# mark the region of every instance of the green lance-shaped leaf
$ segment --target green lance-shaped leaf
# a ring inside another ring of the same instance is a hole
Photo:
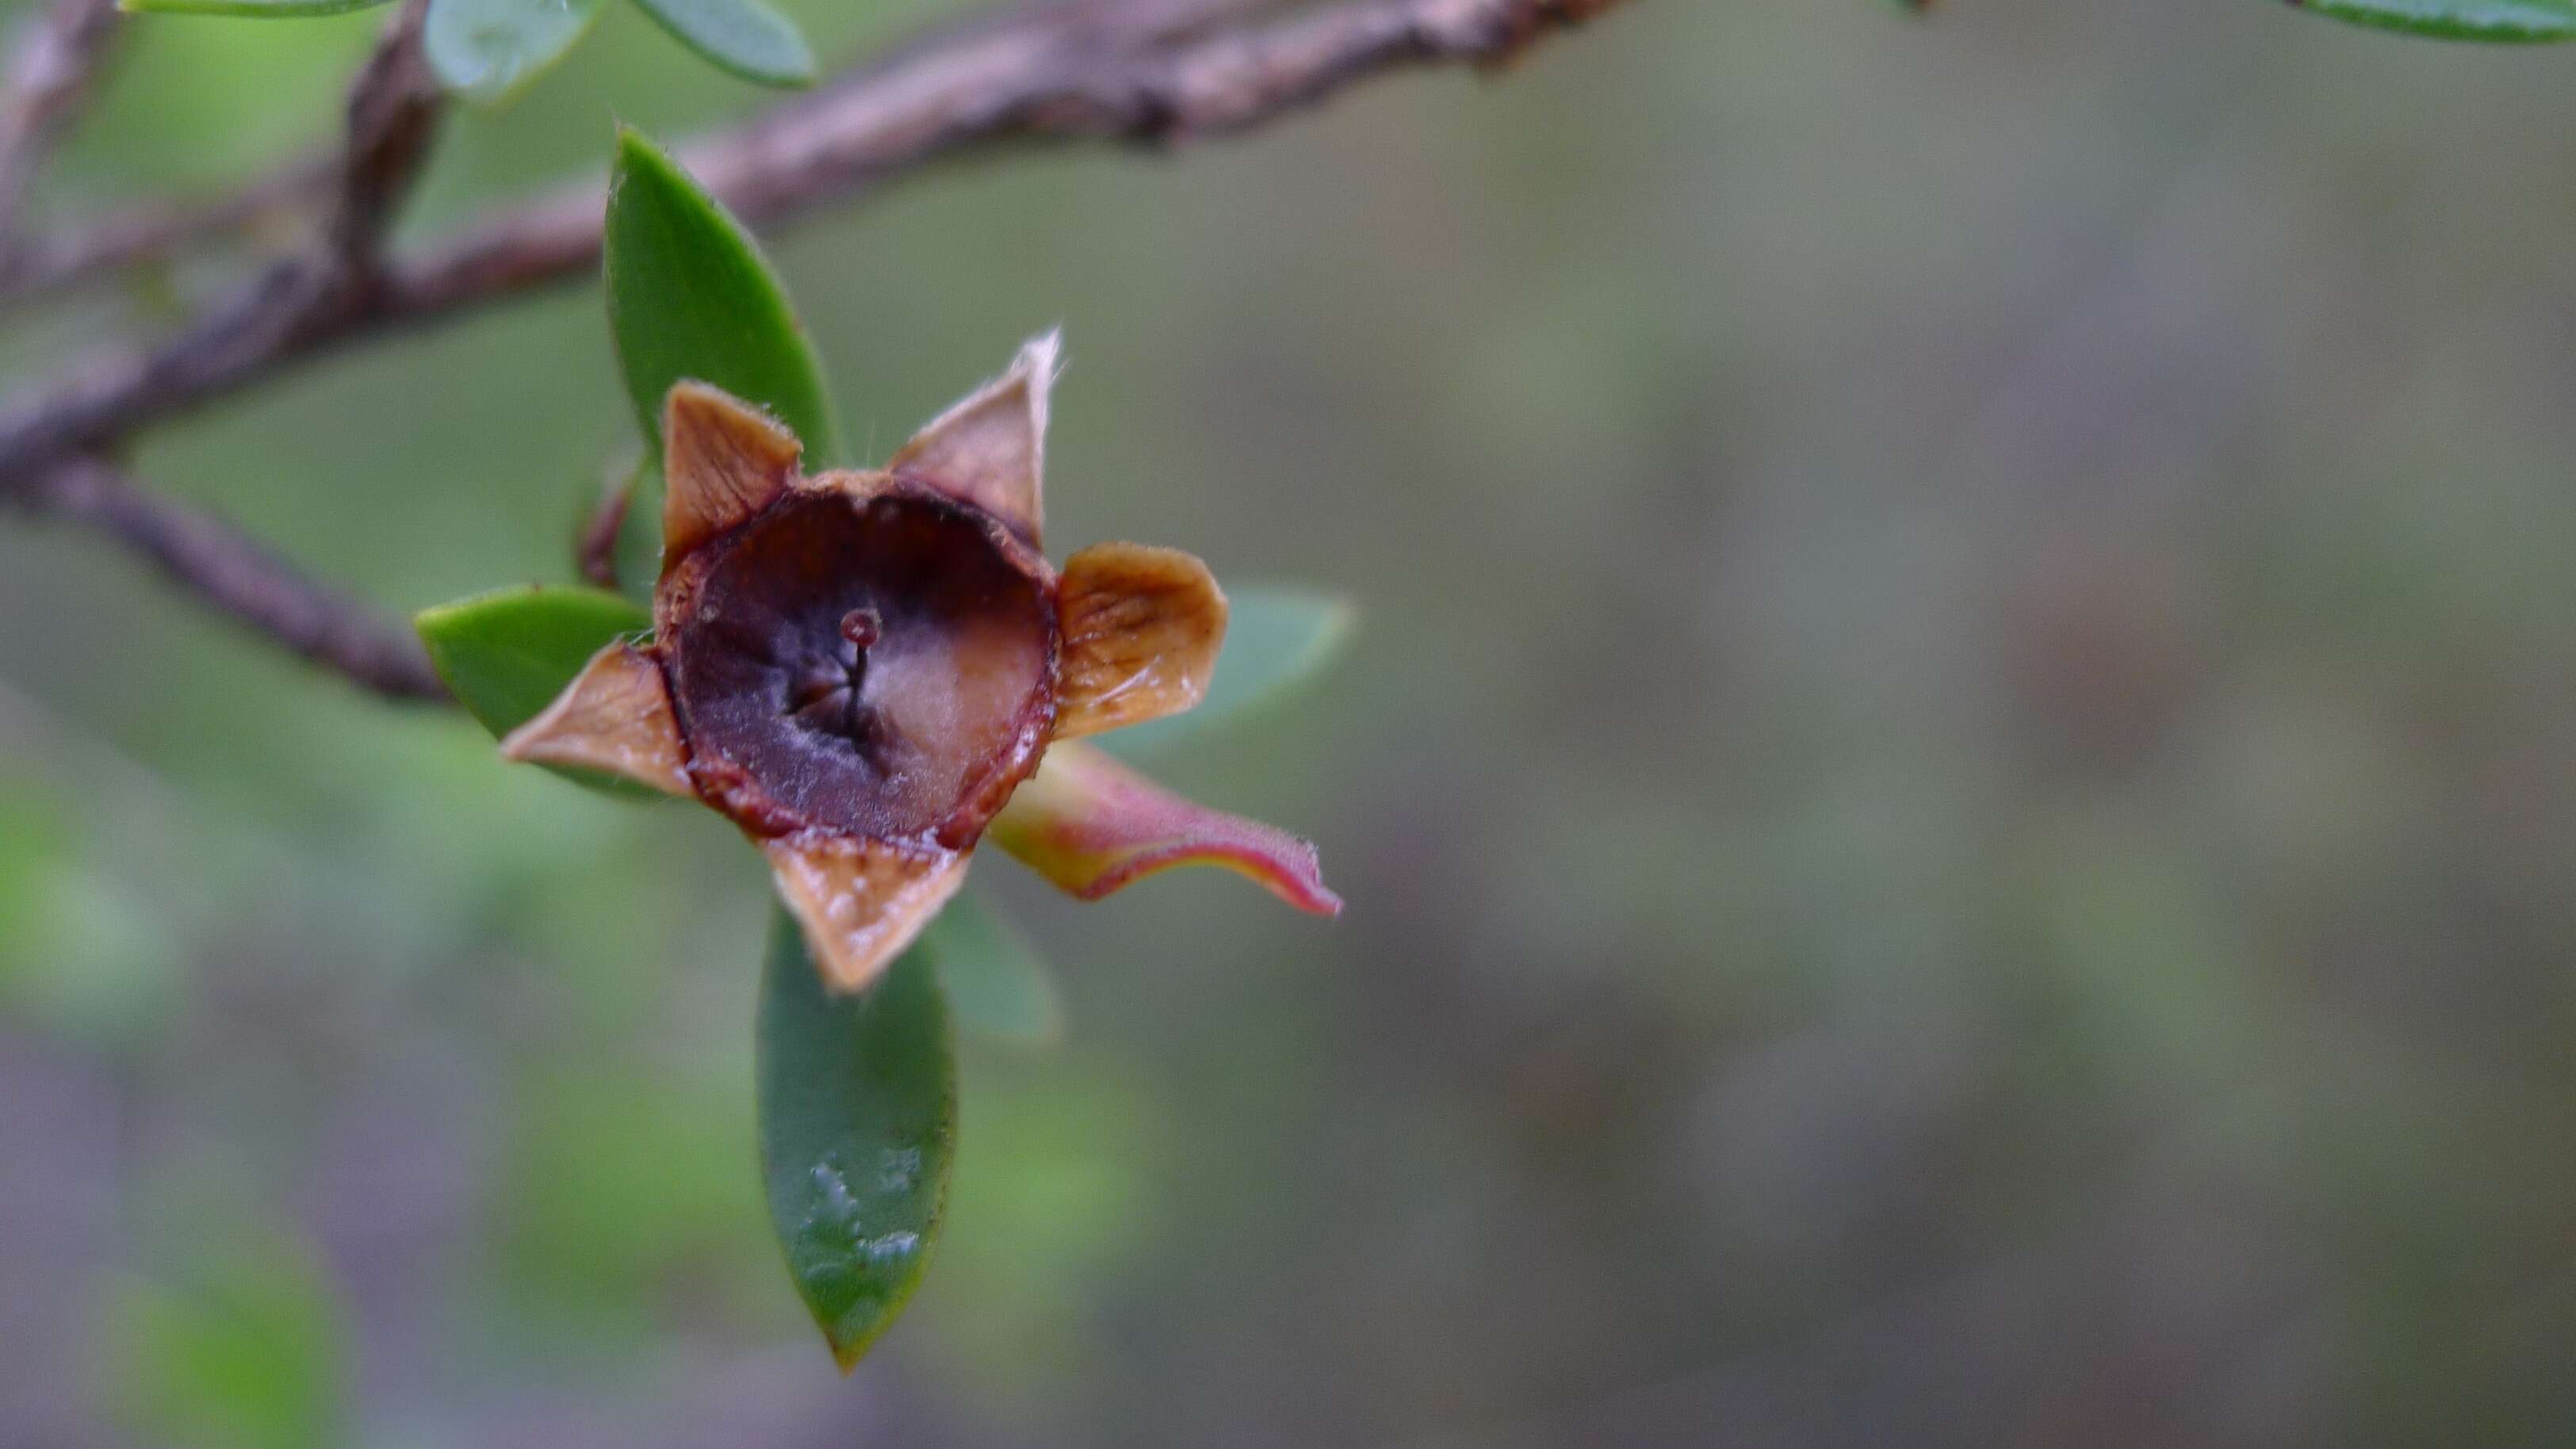
[[[2297,7],[2351,23],[2445,39],[2514,43],[2532,43],[2576,40],[2576,0],[2290,0]]]
[[[424,25],[424,47],[433,69],[446,87],[478,103],[492,103],[507,97],[561,57],[590,26],[602,7],[602,0],[434,0]]]
[[[641,636],[653,627],[646,611],[621,595],[585,587],[519,587],[483,594],[420,612],[414,621],[436,669],[463,706],[498,738],[543,711],[601,647],[622,636]]]
[[[844,1371],[854,1365],[898,1313],[920,1280],[941,1225],[953,1154],[957,1107],[954,1052],[947,1006],[930,953],[917,948],[905,953],[865,992],[845,999],[828,996],[796,925],[782,910],[775,917],[764,975],[758,1029],[759,1142],[769,1208],[797,1288]]]
[[[795,21],[760,0],[638,0],[645,12],[693,51],[719,67],[757,83],[780,86],[802,86],[813,82],[817,68],[810,48]]]
[[[1287,695],[1331,663],[1347,642],[1356,613],[1347,599],[1294,588],[1253,586],[1229,590],[1229,618],[1223,650],[1204,698],[1188,712],[1105,734],[1099,742],[1114,753],[1131,757],[1147,754],[1181,736],[1256,710]]]
[[[829,463],[841,458],[840,442],[820,364],[775,274],[747,231],[641,132],[621,129],[607,207],[604,265],[611,322],[623,375],[645,437],[657,441],[664,399],[673,383],[688,378],[710,383],[770,411],[799,437],[810,461]]]
[[[1022,933],[971,891],[955,898],[924,931],[915,949],[929,954],[962,1026],[983,1036],[1040,1045],[1061,1038],[1065,1009],[1053,971]]]
[[[652,628],[649,612],[623,595],[590,588],[522,587],[493,592],[422,611],[414,621],[436,670],[468,712],[498,739],[543,711],[603,646],[620,637],[640,638]],[[661,799],[647,787],[594,772],[545,766],[566,779],[628,799]]]
[[[391,0],[119,0],[119,7],[129,12],[145,12],[270,17],[307,17],[340,14],[387,4]]]
[[[661,470],[659,436],[662,404],[672,384],[687,377],[711,383],[776,414],[802,442],[809,468],[843,461],[837,425],[820,363],[775,273],[746,230],[651,141],[630,128],[621,130],[609,196],[603,253],[610,318],[622,370],[647,447],[618,542],[621,586],[640,598],[649,594],[660,553]]]

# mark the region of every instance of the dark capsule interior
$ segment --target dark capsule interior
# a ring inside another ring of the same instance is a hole
[[[911,838],[942,825],[994,771],[1015,765],[1029,714],[1045,707],[1054,619],[1049,592],[996,544],[981,518],[943,497],[906,488],[860,503],[836,492],[792,496],[714,548],[721,550],[665,655],[676,709],[695,758],[721,757],[802,822],[886,838]]]

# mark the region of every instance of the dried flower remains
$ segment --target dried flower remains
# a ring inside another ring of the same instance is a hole
[[[1041,553],[1044,438],[1059,341],[1052,333],[1026,344],[1010,369],[929,424],[880,470],[803,473],[798,439],[760,411],[705,383],[679,382],[664,401],[664,549],[649,640],[606,646],[548,708],[502,741],[509,758],[604,771],[703,802],[732,819],[763,851],[830,987],[847,993],[868,985],[955,893],[985,829],[1011,807],[995,839],[1072,893],[1092,898],[1164,865],[1213,862],[1243,871],[1304,910],[1338,911],[1304,841],[1179,800],[1097,752],[1069,753],[1021,806],[1011,802],[1056,743],[1188,710],[1203,694],[1225,637],[1226,598],[1201,560],[1175,550],[1119,542],[1081,549],[1056,570]]]

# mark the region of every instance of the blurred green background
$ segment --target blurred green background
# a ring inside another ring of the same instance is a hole
[[[969,1042],[953,1223],[915,1308],[851,1380],[838,1379],[780,1269],[751,1164],[749,1022],[766,895],[727,826],[701,810],[623,807],[501,762],[463,717],[383,708],[210,620],[90,537],[12,525],[0,537],[0,1433],[8,1446],[1525,1446],[2331,1446],[2576,1443],[2576,489],[2576,53],[2469,50],[2338,29],[2264,0],[1954,0],[1927,26],[1860,0],[1644,0],[1491,83],[1446,75],[1369,86],[1318,116],[1170,159],[1068,151],[950,169],[776,239],[855,440],[877,457],[1042,326],[1067,327],[1048,504],[1058,549],[1126,536],[1200,551],[1225,579],[1309,582],[1358,600],[1357,645],[1321,690],[1169,758],[1172,784],[1316,837],[1349,913],[1319,924],[1209,872],[1074,906],[996,857],[978,871],[1061,966],[1070,1033],[1044,1051]],[[151,436],[134,466],[396,609],[567,572],[573,523],[628,426],[594,285],[349,356]],[[225,183],[322,136],[380,15],[287,24],[149,17],[45,195],[59,209]],[[454,124],[410,233],[605,158],[612,114],[672,136],[764,105],[617,5],[569,64],[509,109]],[[212,279],[188,273],[50,308],[0,345],[19,380],[116,327],[155,326]],[[796,8],[828,61],[848,59],[950,7],[810,0]]]

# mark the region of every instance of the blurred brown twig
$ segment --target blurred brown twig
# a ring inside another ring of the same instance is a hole
[[[449,696],[411,632],[338,590],[313,580],[227,523],[190,505],[141,488],[105,462],[87,458],[46,475],[40,507],[98,529],[146,558],[206,604],[300,656],[328,668],[377,693],[394,699],[443,700]]]
[[[1303,109],[1360,80],[1414,67],[1500,64],[1546,34],[1589,20],[1622,0],[1346,0],[1279,13],[1269,0],[1048,0],[992,13],[923,37],[740,126],[681,148],[683,163],[736,212],[757,226],[860,195],[936,162],[1036,142],[1105,141],[1161,146],[1247,130]],[[595,180],[507,208],[457,234],[407,252],[383,253],[382,236],[429,150],[442,103],[418,53],[422,0],[409,0],[351,90],[347,142],[331,169],[334,202],[309,251],[270,265],[161,340],[112,348],[31,386],[0,407],[0,494],[39,511],[66,512],[50,479],[66,469],[95,480],[99,461],[151,424],[263,382],[339,346],[438,320],[591,271],[601,251],[602,183]],[[139,256],[204,237],[206,216],[231,217],[256,209],[244,198],[108,251]],[[338,654],[299,650],[386,694],[417,698],[417,675],[355,672]],[[177,579],[224,603],[181,557],[153,550]],[[87,255],[58,275],[93,273],[102,265]],[[266,630],[261,612],[225,605],[237,617]]]
[[[116,0],[61,0],[37,19],[11,62],[4,90],[0,90],[0,252],[13,253],[18,250],[25,196],[48,148],[92,89],[115,33],[118,14]]]
[[[337,156],[316,156],[282,169],[240,190],[211,198],[149,202],[19,239],[20,245],[0,250],[0,307],[29,302],[113,276],[128,269],[169,258],[222,237],[249,231],[327,191],[339,171]]]

